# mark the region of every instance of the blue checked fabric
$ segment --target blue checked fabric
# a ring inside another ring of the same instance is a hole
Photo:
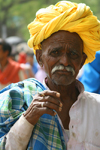
[[[0,92],[0,150],[5,150],[6,136],[10,129],[13,125],[18,119],[22,114],[22,113],[26,111],[26,110],[30,104],[35,94],[44,90],[46,90],[44,86],[39,82],[35,79],[32,78],[25,80],[24,81],[13,84],[11,84],[2,90]],[[43,114],[45,115],[41,116],[34,128],[28,145],[26,150],[66,150],[65,143],[61,127],[58,120],[57,115],[53,117],[47,114]]]

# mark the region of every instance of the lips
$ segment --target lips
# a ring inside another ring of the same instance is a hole
[[[72,74],[72,72],[70,71],[68,71],[64,69],[65,70],[57,70],[54,72],[53,73],[53,74],[56,73],[68,75],[68,74]]]

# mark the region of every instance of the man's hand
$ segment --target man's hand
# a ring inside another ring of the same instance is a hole
[[[55,113],[58,112],[62,110],[62,104],[60,100],[60,93],[59,93],[55,91],[52,91],[46,90],[42,92],[35,95],[29,107],[24,114],[24,116],[28,121],[29,122],[33,125],[35,125],[40,117],[44,114],[49,114],[53,116],[57,114]]]

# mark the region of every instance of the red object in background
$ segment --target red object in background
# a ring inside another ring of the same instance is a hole
[[[26,53],[19,53],[19,57],[18,62],[21,63],[26,63]]]

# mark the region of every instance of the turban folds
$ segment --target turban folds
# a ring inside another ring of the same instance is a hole
[[[33,48],[34,52],[34,54],[37,49],[41,49],[41,44],[40,44],[43,40],[48,38],[49,37],[54,33],[60,30],[63,30],[71,32],[76,32],[80,37],[83,41],[83,50],[84,52],[87,56],[86,62],[85,63],[91,62],[95,59],[95,55],[96,51],[100,50],[100,22],[97,18],[97,17],[93,15],[92,10],[91,12],[90,7],[82,3],[76,4],[78,3],[74,3],[67,1],[61,1],[54,5],[50,5],[49,7],[40,9],[36,14],[36,17],[33,22],[31,22],[28,26],[28,27],[30,34],[30,38],[28,41],[28,43],[29,47]]]

